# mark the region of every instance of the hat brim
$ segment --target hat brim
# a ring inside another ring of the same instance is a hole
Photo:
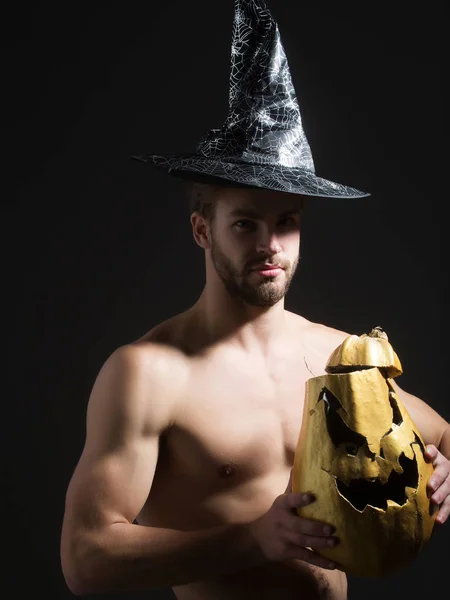
[[[323,198],[360,198],[370,196],[370,193],[364,192],[354,188],[319,177],[309,170],[278,165],[228,161],[207,158],[196,154],[188,155],[168,155],[153,155],[131,156],[132,159],[153,164],[176,176],[192,179],[204,179],[205,177],[222,180],[226,183],[236,184],[240,186],[261,188],[271,190]]]

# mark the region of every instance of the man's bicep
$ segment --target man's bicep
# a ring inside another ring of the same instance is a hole
[[[170,381],[164,372],[165,364],[161,357],[150,350],[127,346],[119,349],[105,362],[96,379],[88,403],[85,446],[67,491],[66,512],[67,519],[73,519],[77,526],[89,528],[99,527],[120,521],[133,521],[142,507],[150,491],[158,458],[159,435],[172,423],[173,395],[170,390]]]
[[[438,447],[443,434],[448,427],[448,422],[428,404],[424,401],[411,393],[407,392],[398,385],[394,380],[393,385],[413,421],[417,426],[425,444],[432,444]]]
[[[150,491],[156,466],[158,453],[158,437],[152,436],[147,438],[128,442],[118,447],[102,453],[84,452],[76,468],[68,489],[66,503],[67,515],[71,515],[78,527],[88,530],[105,527],[118,522],[133,522],[144,504]]]

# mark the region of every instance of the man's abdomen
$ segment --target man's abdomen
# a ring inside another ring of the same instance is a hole
[[[338,570],[327,571],[300,561],[292,560],[281,563],[268,563],[259,567],[249,569],[236,573],[226,574],[199,582],[174,587],[173,590],[178,600],[347,600],[347,582],[345,574]]]

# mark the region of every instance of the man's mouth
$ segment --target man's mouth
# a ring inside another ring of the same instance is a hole
[[[276,265],[269,265],[265,264],[263,265],[259,265],[253,268],[252,267],[252,271],[255,271],[261,275],[266,276],[276,276],[280,274],[283,270],[282,266]]]
[[[282,269],[284,268],[280,265],[282,264],[264,263],[260,263],[251,267],[251,270],[263,270],[278,269]]]

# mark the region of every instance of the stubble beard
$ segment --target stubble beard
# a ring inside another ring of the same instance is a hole
[[[270,307],[275,305],[287,294],[298,265],[299,258],[298,255],[293,263],[286,262],[281,264],[284,270],[284,275],[257,280],[255,276],[250,275],[249,266],[245,267],[242,273],[237,269],[229,258],[222,251],[217,241],[211,238],[211,259],[218,275],[231,297],[242,300],[249,305],[257,307]],[[283,283],[277,280],[283,276]],[[253,260],[253,265],[257,262]],[[260,262],[264,261],[263,257]]]

